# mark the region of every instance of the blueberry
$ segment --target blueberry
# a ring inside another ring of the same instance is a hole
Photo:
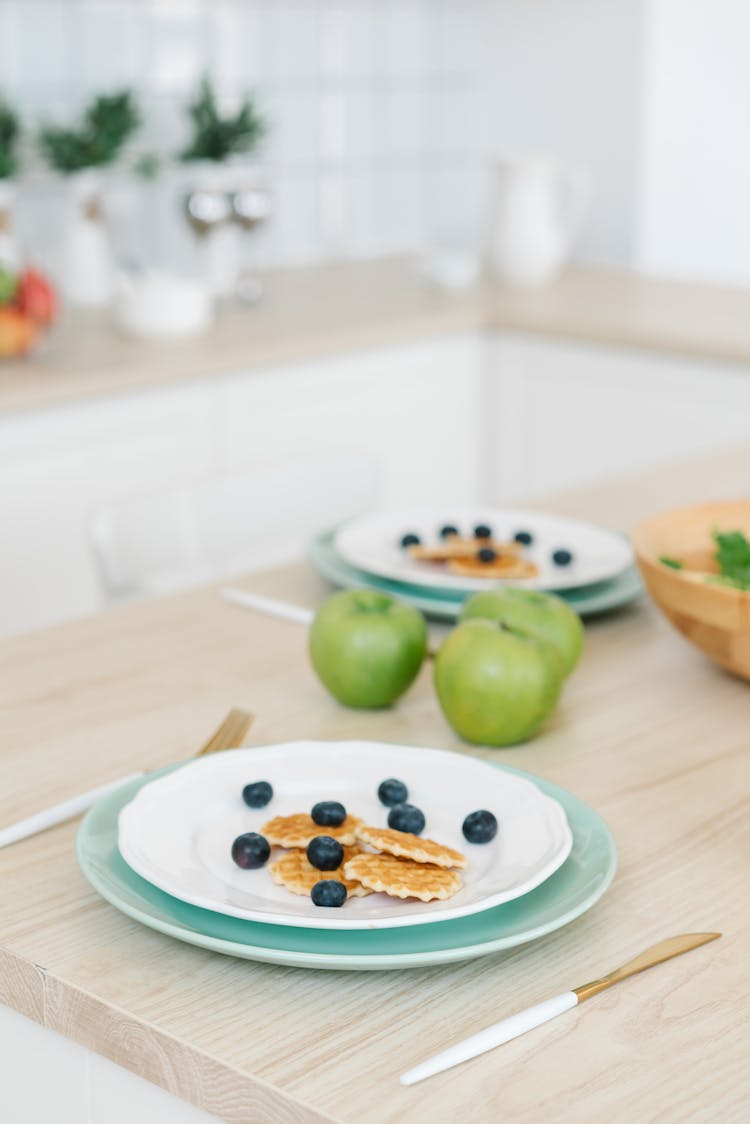
[[[237,865],[244,869],[255,869],[264,865],[268,860],[270,853],[270,846],[266,838],[255,832],[243,833],[235,839],[232,845],[232,858]]]
[[[377,792],[380,802],[387,807],[392,807],[398,804],[404,804],[408,798],[408,790],[406,785],[400,780],[393,778],[388,778],[379,785]]]
[[[514,541],[525,546],[529,546],[533,544],[534,538],[530,532],[523,530],[518,530],[513,537]]]
[[[265,806],[269,803],[273,796],[273,789],[270,783],[266,781],[258,781],[247,784],[243,789],[242,795],[245,803],[252,808],[260,808]]]
[[[563,567],[570,565],[573,560],[573,555],[568,549],[557,549],[552,554],[552,560],[555,565]]]
[[[492,539],[492,530],[487,524],[479,524],[474,529],[474,537],[478,539]]]
[[[346,818],[347,813],[345,807],[340,802],[334,801],[323,801],[315,804],[311,811],[311,817],[316,824],[320,826],[340,826]]]
[[[344,855],[344,849],[339,841],[330,836],[321,835],[313,838],[308,845],[306,851],[308,862],[317,869],[327,871],[336,870],[342,863]]]
[[[489,547],[482,547],[477,553],[477,557],[480,562],[487,564],[493,562],[497,558],[497,554],[495,550]]]
[[[421,810],[409,803],[402,803],[394,806],[389,813],[387,822],[390,829],[420,835],[425,826],[425,817]]]
[[[413,545],[418,545],[422,542],[420,538],[416,533],[409,532],[402,537],[400,541],[400,546],[405,549]]]
[[[469,843],[480,844],[490,842],[496,835],[498,828],[497,820],[494,814],[486,810],[476,810],[465,817],[462,827],[463,834]]]
[[[314,885],[311,891],[311,898],[314,905],[322,907],[341,907],[347,899],[347,891],[345,886],[342,882],[334,880],[321,880]]]
[[[439,530],[439,535],[441,539],[446,539],[453,536],[457,536],[459,532],[457,527],[451,524],[446,524]]]

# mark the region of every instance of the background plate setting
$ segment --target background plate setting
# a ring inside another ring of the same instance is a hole
[[[365,573],[344,560],[335,549],[335,528],[319,535],[309,545],[309,557],[314,567],[320,574],[335,585],[344,588],[370,587],[402,599],[434,620],[455,621],[468,594],[417,586]],[[643,595],[644,587],[634,564],[612,579],[587,586],[555,591],[582,617],[591,617],[623,607]]]
[[[632,564],[633,558],[629,543],[616,533],[589,523],[534,511],[475,507],[460,509],[419,509],[362,516],[347,523],[336,532],[335,545],[340,556],[357,568],[392,580],[449,591],[473,592],[498,583],[498,579],[470,578],[451,575],[443,565],[416,561],[398,544],[406,532],[416,533],[426,543],[437,543],[440,526],[454,524],[463,535],[471,535],[475,526],[486,523],[500,541],[511,541],[518,530],[532,533],[533,543],[523,554],[539,567],[539,575],[532,579],[509,579],[509,584],[532,588],[555,590],[584,586],[613,578]],[[574,560],[565,567],[556,566],[551,560],[552,552],[564,548],[571,552]]]

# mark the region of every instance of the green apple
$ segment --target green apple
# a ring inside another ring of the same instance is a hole
[[[405,692],[415,679],[425,658],[427,647],[427,630],[424,618],[417,610],[384,593],[364,589],[340,592],[330,597],[316,613],[309,632],[309,649],[312,665],[323,684],[337,700],[346,705],[359,708],[380,708],[390,706]]]
[[[476,594],[465,602],[460,615],[460,621],[476,618],[484,618],[503,622],[549,642],[557,649],[562,662],[565,675],[569,675],[576,665],[582,652],[584,633],[581,619],[562,598],[546,592],[511,587],[484,591]]]
[[[477,618],[459,624],[444,641],[435,658],[434,676],[437,695],[445,717],[456,732],[468,742],[498,747],[515,744],[529,738],[549,715],[557,702],[564,679],[562,664],[555,648],[546,641],[501,622]]]

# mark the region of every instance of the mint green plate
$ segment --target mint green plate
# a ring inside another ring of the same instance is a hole
[[[367,573],[352,566],[339,555],[334,546],[335,528],[318,535],[310,544],[308,552],[310,560],[318,572],[334,584],[344,588],[371,587],[402,598],[430,617],[445,620],[455,620],[465,597],[440,590],[430,591],[425,587],[394,581]],[[582,617],[590,617],[622,607],[641,596],[644,588],[634,564],[613,579],[583,587],[562,590],[557,593]]]
[[[122,912],[149,927],[188,943],[237,957],[290,966],[346,970],[365,970],[419,967],[474,958],[534,940],[566,925],[591,907],[611,884],[616,868],[616,850],[611,834],[599,816],[578,798],[549,782],[514,769],[506,770],[533,780],[540,789],[563,804],[573,835],[573,851],[560,869],[539,887],[518,900],[463,918],[423,925],[367,932],[294,928],[242,920],[189,905],[157,889],[132,871],[121,857],[117,847],[117,814],[144,784],[169,769],[127,783],[98,801],[82,822],[76,842],[77,858],[85,877],[104,898]]]

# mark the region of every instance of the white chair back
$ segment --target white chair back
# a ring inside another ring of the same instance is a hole
[[[376,505],[379,491],[378,471],[369,460],[356,456],[338,456],[214,476],[179,488],[136,496],[96,512],[90,526],[90,540],[106,603],[149,594],[169,592],[270,566],[302,556],[311,537],[317,532]]]

